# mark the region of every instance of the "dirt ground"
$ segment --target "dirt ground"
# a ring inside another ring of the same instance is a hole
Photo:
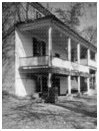
[[[13,97],[9,96],[5,96],[4,98],[3,96],[2,113],[2,128],[5,129],[36,129],[34,128],[43,129],[59,129],[57,128],[66,129],[96,129],[97,127],[97,104],[96,97],[74,97],[72,98],[60,97],[58,101],[56,104],[40,103],[38,103],[33,100],[19,100]]]

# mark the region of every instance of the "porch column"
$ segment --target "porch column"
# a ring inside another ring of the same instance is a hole
[[[95,53],[95,62],[97,62],[97,53]]]
[[[78,93],[80,93],[80,76],[78,76]]]
[[[68,93],[70,96],[71,92],[71,76],[69,74],[68,79]]]
[[[48,75],[48,98],[50,96],[50,92],[52,85],[52,81],[51,80],[52,74],[50,72]]]
[[[49,61],[49,66],[51,66],[51,62],[52,54],[52,27],[49,27],[48,32],[48,55],[49,59],[48,57]]]
[[[68,38],[68,61],[71,61],[71,38]]]
[[[87,50],[87,55],[88,57],[87,58],[88,64],[89,66],[90,56],[90,49]]]
[[[52,85],[51,82],[52,84],[51,80],[52,74],[50,72],[48,75],[48,88],[51,88],[52,86]]]
[[[89,94],[90,86],[90,78],[88,76],[87,81],[87,91]]]
[[[40,84],[41,90],[40,88],[41,92],[43,92],[42,83],[42,76],[40,76]]]
[[[77,56],[78,64],[80,64],[80,44],[78,42],[77,47]]]
[[[95,72],[95,89],[97,89],[97,69]]]

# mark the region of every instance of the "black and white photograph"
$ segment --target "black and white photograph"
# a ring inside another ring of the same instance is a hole
[[[16,2],[12,1],[8,2],[3,1],[2,4],[2,59],[2,85],[1,89],[2,95],[2,129],[97,129],[97,62],[97,6],[97,2],[74,2],[70,1],[62,2],[47,2],[49,1],[41,2],[26,1]]]

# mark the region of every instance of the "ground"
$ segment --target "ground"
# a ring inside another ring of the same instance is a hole
[[[53,129],[59,128],[63,128],[68,129],[72,128],[73,129],[93,129],[97,128],[97,103],[96,98],[95,96],[91,97],[86,97],[88,96],[82,97],[71,97],[67,98],[66,96],[64,97],[60,97],[58,101],[56,104],[40,103],[32,99],[33,100],[19,100],[11,96],[5,96],[3,97],[2,112],[2,128],[5,129],[21,129],[19,128],[28,129],[32,129],[36,128],[40,129],[41,128],[45,129],[45,128],[49,129],[55,128]]]

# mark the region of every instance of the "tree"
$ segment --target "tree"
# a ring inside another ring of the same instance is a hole
[[[83,15],[81,11],[82,5],[83,4],[78,2],[76,3],[71,3],[70,5],[70,9],[66,11],[67,10],[59,9],[61,8],[56,9],[56,13],[58,13],[59,18],[66,24],[71,28],[75,30],[77,30],[77,26],[81,25],[80,24],[80,22],[79,17]]]
[[[97,43],[97,27],[92,26],[88,26],[90,27],[85,28],[81,33],[82,36],[90,42],[94,44],[95,46]]]
[[[47,11],[48,9],[51,13],[53,8],[52,7],[51,8],[48,1],[46,5]]]

